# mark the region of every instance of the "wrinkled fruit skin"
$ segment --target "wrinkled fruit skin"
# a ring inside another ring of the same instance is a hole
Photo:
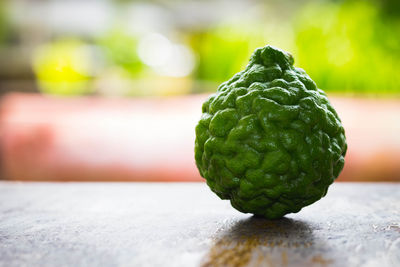
[[[229,81],[222,83],[215,94],[211,95],[203,104],[201,119],[196,127],[195,158],[200,174],[205,178],[210,189],[222,199],[229,199],[233,207],[242,212],[251,213],[271,219],[280,218],[286,214],[300,211],[303,207],[311,204],[326,195],[329,186],[338,176],[344,165],[344,158],[347,148],[344,129],[336,112],[329,102],[326,96],[303,70],[293,66],[294,60],[290,54],[269,45],[255,50],[246,68],[232,77]]]

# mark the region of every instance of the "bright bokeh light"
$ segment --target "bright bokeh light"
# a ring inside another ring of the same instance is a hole
[[[167,64],[167,62],[171,53],[171,44],[169,40],[164,36],[159,34],[154,33],[146,36],[141,39],[138,46],[138,54],[140,59],[147,65],[153,67],[159,66]]]
[[[183,77],[189,75],[192,71],[194,67],[194,57],[192,52],[186,46],[182,45],[175,45],[175,44],[171,46],[169,57],[168,60],[165,64],[155,67],[156,71],[163,75],[167,76],[176,77]]]
[[[194,57],[192,51],[186,46],[179,44],[175,44],[168,40],[165,36],[155,33],[144,36],[139,42],[138,49],[138,56],[145,64],[153,68],[155,72],[161,75],[175,77],[183,77],[189,75],[192,71],[194,67]]]

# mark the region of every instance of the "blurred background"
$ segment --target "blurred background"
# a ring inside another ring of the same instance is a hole
[[[396,0],[272,0],[266,1],[250,0],[165,0],[143,1],[113,0],[2,0],[0,5],[0,174],[2,179],[18,180],[91,181],[201,181],[193,160],[194,128],[200,116],[202,101],[222,83],[245,66],[251,53],[255,48],[269,44],[291,52],[295,58],[295,65],[306,70],[319,87],[326,91],[344,124],[349,146],[345,168],[338,181],[400,181],[400,2]]]

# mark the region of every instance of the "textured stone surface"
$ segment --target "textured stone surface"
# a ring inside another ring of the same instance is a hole
[[[369,266],[400,266],[400,184],[333,184],[327,197],[297,213],[275,221],[266,220],[239,213],[231,207],[228,201],[222,201],[212,194],[204,183],[184,184],[166,183],[18,183],[0,182],[0,266],[202,266]]]
[[[221,85],[216,92],[205,101],[202,107],[202,116],[196,128],[195,155],[196,163],[201,175],[205,178],[212,191],[223,199],[230,199],[232,206],[240,211],[254,214],[269,218],[279,218],[288,213],[297,212],[302,208],[315,202],[325,195],[329,186],[336,179],[343,168],[347,147],[344,130],[338,115],[325,94],[302,69],[293,66],[294,60],[290,54],[270,46],[265,46],[254,51],[246,68]]]

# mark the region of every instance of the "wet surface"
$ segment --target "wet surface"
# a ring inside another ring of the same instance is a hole
[[[333,184],[325,198],[295,214],[291,214],[280,220],[268,220],[240,213],[231,208],[229,202],[220,200],[211,193],[204,183],[152,183],[13,183],[1,182],[0,187],[0,266],[160,266],[383,266],[400,266],[400,184]]]
[[[208,256],[202,266],[233,266],[262,265],[262,263],[269,265],[279,264],[281,266],[287,266],[290,261],[296,261],[300,266],[303,254],[312,254],[313,247],[315,243],[312,229],[308,224],[303,221],[287,218],[272,221],[254,217],[238,221],[227,231],[225,231],[219,236],[211,247]]]

